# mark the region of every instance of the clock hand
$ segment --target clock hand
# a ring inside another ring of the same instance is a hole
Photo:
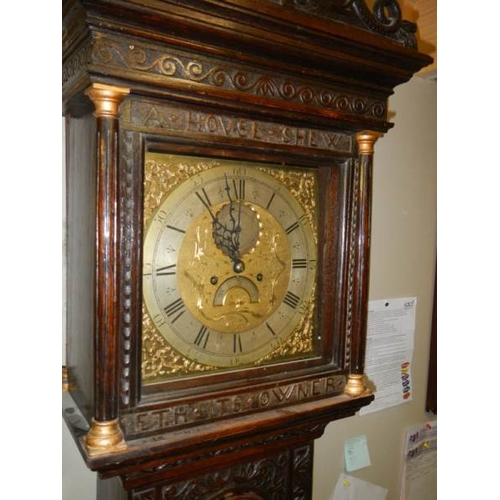
[[[239,260],[239,250],[235,243],[234,234],[234,230],[230,229],[224,224],[220,222],[216,217],[213,222],[213,234],[215,242],[217,247],[230,257],[232,261]]]
[[[236,247],[239,254],[240,244],[241,224],[241,212],[242,204],[240,201],[238,204],[238,221],[236,227]]]
[[[235,251],[239,253],[239,242],[241,227],[241,203],[238,203],[238,218],[237,222],[234,213],[235,209],[234,204],[233,198],[232,198],[228,181],[226,173],[225,176],[225,181],[226,185],[225,189],[229,200],[229,214],[232,225],[232,229],[228,230],[231,232],[231,240],[233,244]]]
[[[237,273],[241,273],[244,269],[244,265],[240,258],[240,244],[241,222],[241,202],[238,203],[238,213],[236,218],[234,213],[236,209],[234,200],[231,195],[229,183],[225,174],[225,189],[229,203],[229,222],[229,227],[221,222],[218,217],[213,217],[213,232],[216,245],[225,253],[229,256],[233,263],[233,270]]]

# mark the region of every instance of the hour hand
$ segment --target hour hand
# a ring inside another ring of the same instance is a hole
[[[231,218],[228,214],[230,208],[226,204],[213,220],[213,235],[215,243],[220,250],[232,260],[233,264],[233,270],[238,273],[241,273],[244,269],[244,265],[240,258],[239,239],[240,227],[231,222]]]
[[[241,210],[241,202],[235,202],[232,197],[227,175],[225,175],[225,189],[229,203],[223,207],[213,219],[213,234],[214,240],[218,248],[222,250],[224,254],[228,255],[231,259],[233,263],[233,268],[235,272],[242,272],[244,267],[240,257]]]
[[[239,222],[233,225],[233,219],[230,215],[230,205],[223,206],[214,219],[213,224],[213,234],[214,240],[217,246],[224,254],[229,256],[233,263],[233,268],[236,273],[242,273],[245,267],[242,260],[247,255],[253,252],[261,237],[262,225],[257,209],[250,204],[237,201],[233,207],[239,214]]]

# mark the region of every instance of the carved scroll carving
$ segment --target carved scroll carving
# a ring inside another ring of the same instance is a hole
[[[283,499],[283,492],[287,490],[288,477],[287,472],[290,462],[290,456],[288,452],[283,452],[274,456],[234,466],[225,470],[207,474],[201,477],[162,487],[162,498],[168,498],[174,500],[195,500],[209,498],[213,500],[225,490],[229,490],[239,486],[251,490],[255,493],[266,492],[265,498],[272,499]]]
[[[414,23],[402,20],[401,9],[397,0],[374,0],[371,11],[365,0],[332,0],[328,2],[324,0],[268,0],[285,7],[308,12],[320,17],[332,19],[355,25],[394,40],[406,47],[417,49],[417,44],[415,35],[417,27]]]
[[[223,470],[212,472],[187,480],[174,482],[166,481],[157,484],[156,487],[133,491],[132,499],[137,500],[147,500],[159,498],[167,498],[171,500],[255,500],[259,499],[274,500],[285,500],[290,498],[307,500],[311,498],[312,486],[310,475],[312,468],[313,447],[312,442],[294,449],[281,451],[265,457],[238,464]]]
[[[73,84],[85,75],[85,71],[91,55],[91,45],[88,40],[82,47],[65,60],[62,66],[62,82],[63,92]]]
[[[312,490],[312,475],[313,453],[313,447],[311,443],[302,447],[293,450],[294,457],[293,459],[294,467],[292,481],[292,499],[306,499],[310,497]]]
[[[127,73],[142,80],[146,79],[156,81],[165,79],[180,86],[195,84],[216,90],[221,89],[281,101],[287,101],[353,116],[362,116],[382,121],[386,118],[386,104],[384,99],[374,99],[305,81],[250,69],[204,57],[193,59],[191,55],[149,43],[142,45],[135,40],[125,40],[101,35],[95,42],[92,53],[93,66],[104,66],[107,72]]]

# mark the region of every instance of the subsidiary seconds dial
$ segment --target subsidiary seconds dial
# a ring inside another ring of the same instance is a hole
[[[156,211],[146,231],[144,247],[143,295],[146,308],[157,330],[174,349],[190,360],[220,368],[254,364],[272,352],[299,326],[305,307],[313,300],[316,276],[316,244],[313,229],[302,207],[294,196],[281,182],[265,172],[247,164],[217,166],[197,174],[182,183],[169,194]]]

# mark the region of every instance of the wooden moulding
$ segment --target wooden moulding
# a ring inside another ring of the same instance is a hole
[[[331,19],[325,19],[286,7],[279,7],[269,2],[221,2],[193,1],[186,5],[181,2],[92,2],[91,7],[85,2],[70,1],[66,10],[68,17],[64,23],[63,72],[63,98],[65,105],[76,108],[77,95],[93,81],[133,88],[142,93],[237,109],[250,106],[253,113],[271,113],[298,120],[307,120],[316,114],[316,119],[325,124],[335,121],[337,125],[360,130],[364,128],[385,131],[391,126],[387,121],[386,100],[395,86],[408,80],[416,70],[429,62],[429,58],[411,49],[369,32]]]
[[[175,478],[180,479],[207,468],[223,468],[228,461],[244,460],[267,453],[300,445],[320,437],[329,422],[354,415],[360,408],[369,404],[374,399],[373,394],[357,398],[344,396],[316,401],[290,407],[189,428],[167,433],[148,439],[139,439],[127,442],[127,449],[116,450],[112,453],[88,455],[84,444],[85,434],[84,422],[78,409],[70,397],[64,400],[65,409],[63,413],[70,429],[79,442],[87,464],[90,469],[99,471],[103,478],[119,475],[125,478],[125,486],[134,488],[150,482]]]

